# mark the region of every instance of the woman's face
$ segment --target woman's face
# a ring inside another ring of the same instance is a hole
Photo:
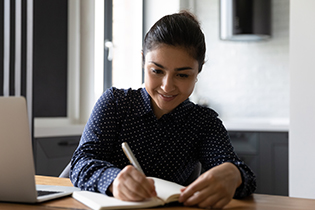
[[[144,65],[145,71],[145,87],[152,99],[152,104],[153,110],[157,118],[160,118],[161,116],[170,112],[190,96],[193,91],[198,73],[198,61],[189,55],[185,48],[162,44],[145,55],[145,61]]]

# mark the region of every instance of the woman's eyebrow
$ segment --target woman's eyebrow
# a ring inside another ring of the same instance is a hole
[[[192,70],[194,68],[188,67],[180,67],[182,68],[177,68],[174,70],[179,71],[188,70]]]
[[[157,66],[164,69],[166,68],[164,66],[153,61],[150,61],[150,63],[152,63]]]
[[[191,70],[194,68],[191,67],[179,67],[181,68],[176,68],[175,71]],[[166,68],[162,65],[153,61],[150,61],[150,63],[152,63],[157,66],[164,69]]]

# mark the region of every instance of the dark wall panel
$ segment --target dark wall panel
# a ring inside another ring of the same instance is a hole
[[[4,35],[3,37],[4,29],[4,16],[2,15],[0,15],[0,96],[3,95],[3,51],[4,49],[3,50]],[[0,14],[4,14],[4,1],[0,1]]]
[[[33,63],[34,70],[34,87],[34,117],[65,117],[67,113],[67,24],[67,13],[68,8],[67,1],[63,0],[34,0],[34,65]]]

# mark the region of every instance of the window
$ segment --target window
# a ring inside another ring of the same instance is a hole
[[[112,85],[119,88],[139,88],[142,83],[142,59],[141,55],[143,34],[142,30],[143,24],[142,18],[143,14],[143,9],[142,0],[136,0],[132,1],[128,0],[113,0],[113,30],[112,34],[113,38],[113,49],[112,72]]]
[[[105,87],[110,85],[120,88],[137,88],[141,86],[142,82],[142,60],[141,55],[143,31],[142,33],[143,20],[142,0],[136,0],[132,1],[128,0],[84,1],[68,0],[68,17],[67,72],[67,112],[65,117],[57,117],[35,118],[35,135],[39,137],[55,135],[67,135],[80,134],[90,115],[92,109],[96,101],[104,91]],[[103,26],[112,24],[112,40],[110,40],[112,45],[111,51],[112,59],[110,62],[104,62],[104,55],[108,59],[108,50],[104,51],[105,43],[104,36],[108,30]],[[112,21],[108,23],[103,18],[110,14],[105,14],[107,5],[112,5]],[[111,68],[113,71],[105,72]],[[112,72],[111,75],[106,74]]]

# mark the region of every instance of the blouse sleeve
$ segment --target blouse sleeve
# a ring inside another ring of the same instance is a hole
[[[225,162],[230,162],[234,164],[239,170],[241,174],[242,178],[242,183],[240,187],[238,187],[234,195],[234,198],[242,198],[247,196],[251,194],[255,191],[256,187],[256,179],[255,175],[251,169],[242,161],[239,158],[235,152],[230,140],[228,133],[222,123],[220,119],[216,118],[217,114],[213,111],[214,115],[211,120],[207,122],[208,125],[203,126],[206,128],[203,133],[205,137],[200,146],[201,154],[200,160],[205,170],[208,170],[213,167],[221,164]]]
[[[71,162],[70,178],[74,186],[78,187],[84,190],[100,192],[105,194],[109,186],[121,170],[109,162],[107,162],[112,140],[115,139],[117,122],[117,118],[115,100],[116,100],[113,93],[113,89],[109,89],[104,93],[96,103],[93,109],[89,119],[85,127],[78,147],[74,153]]]

